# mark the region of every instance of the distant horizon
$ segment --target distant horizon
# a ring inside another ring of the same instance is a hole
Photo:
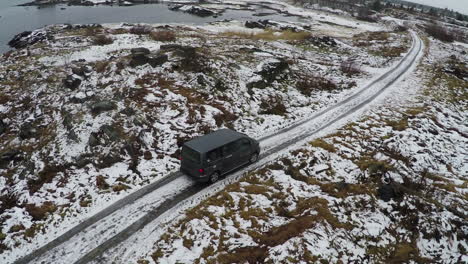
[[[468,15],[468,1],[465,1],[465,3],[463,3],[459,0],[405,0],[405,1],[417,3],[435,7],[440,8],[447,8],[454,11],[461,13],[465,15]]]

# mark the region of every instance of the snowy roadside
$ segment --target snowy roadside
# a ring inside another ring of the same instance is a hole
[[[327,31],[332,38],[306,30],[303,23],[275,23],[268,29],[249,29],[239,22],[219,22],[205,27],[149,25],[113,25],[100,28],[50,28],[57,38],[48,44],[40,43],[27,49],[30,55],[20,50],[3,57],[1,83],[5,88],[2,98],[1,119],[8,129],[1,137],[5,140],[0,151],[8,160],[2,163],[1,172],[9,177],[1,178],[2,198],[10,207],[2,210],[2,244],[8,249],[2,252],[2,259],[13,259],[52,239],[121,198],[150,182],[154,182],[177,169],[177,145],[189,138],[220,127],[230,127],[260,137],[291,124],[347,97],[397,61],[408,47],[408,36],[401,32],[362,33],[367,30],[386,30],[385,26],[375,24],[373,29],[364,26],[349,28],[313,21],[308,25],[319,32]],[[147,64],[130,66],[135,60],[131,48],[147,48],[152,55],[167,55],[167,62],[156,67]],[[176,31],[176,39],[168,41],[154,40],[150,35],[131,32],[146,27],[153,31]],[[343,71],[342,63],[352,56],[360,67],[360,72],[349,75]],[[193,52],[200,68],[184,68],[187,58],[186,51]],[[386,48],[393,45],[399,48],[388,50],[391,60],[381,54],[369,53],[374,48]],[[95,44],[101,34],[111,37],[111,44]],[[329,90],[322,90],[318,87],[308,90],[316,82]],[[305,77],[313,82],[300,85],[299,80]],[[265,103],[273,100],[275,108],[271,108]],[[292,29],[301,29],[299,33],[291,33]],[[263,87],[261,81],[266,81],[268,87]],[[169,49],[161,54],[162,46]],[[273,65],[273,74],[267,71]],[[372,46],[365,46],[367,40]]]
[[[468,247],[465,239],[468,229],[465,219],[468,208],[466,197],[468,190],[467,182],[468,128],[465,121],[467,114],[466,83],[448,75],[433,87],[433,72],[426,66],[454,54],[458,59],[461,53],[447,54],[447,45],[434,40],[420,67],[412,74],[400,82],[362,117],[329,135],[300,146],[259,169],[241,172],[235,180],[222,183],[206,191],[167,214],[165,219],[148,226],[127,243],[114,250],[106,257],[120,262],[124,259],[142,263],[195,263],[241,261],[284,263],[313,262],[320,260],[369,263],[399,261],[440,261],[446,263],[460,263],[468,261],[464,253]],[[138,237],[139,247],[130,246]]]

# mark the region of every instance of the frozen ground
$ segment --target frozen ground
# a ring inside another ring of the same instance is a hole
[[[200,27],[177,25],[107,25],[103,27],[71,28],[56,26],[47,29],[52,38],[23,50],[3,55],[0,67],[0,84],[3,88],[0,97],[0,125],[7,128],[2,134],[0,173],[5,176],[0,178],[1,195],[2,259],[9,262],[47,243],[119,199],[166,176],[178,167],[177,150],[181,142],[220,127],[231,127],[258,138],[262,138],[313,115],[355,93],[396,65],[406,54],[410,46],[410,35],[405,32],[396,32],[387,24],[366,24],[333,15],[328,16],[282,4],[274,7],[307,16],[323,16],[322,21],[306,19],[304,23],[272,22],[267,29],[251,29],[236,21],[220,22]],[[87,231],[85,236],[71,239],[65,248],[58,248],[43,257],[47,260],[63,257],[77,259],[177,193],[168,185],[168,191],[151,193],[146,202],[127,205]],[[130,48],[146,47],[154,56],[167,55],[167,61],[154,67],[147,63],[139,65]],[[136,259],[154,250],[139,245],[139,251],[130,246],[127,253]],[[371,96],[372,90],[343,107],[351,110]],[[447,55],[439,43],[430,58],[436,62]],[[170,184],[181,187],[190,185],[188,179],[180,178]],[[62,81],[79,79],[78,86]],[[175,32],[174,38],[164,39],[168,32]],[[166,260],[173,264],[178,257],[173,255]],[[381,89],[386,83],[382,82],[372,88]],[[196,254],[187,254],[188,259],[198,258]],[[322,164],[317,171],[330,169]],[[177,247],[177,252],[185,252],[185,248]],[[161,234],[167,229],[157,229],[156,233]],[[84,238],[88,243],[74,242]],[[267,147],[274,141],[261,143]],[[332,120],[332,113],[323,117]],[[148,31],[165,33],[151,35]],[[334,114],[338,117],[344,108]],[[150,225],[149,231],[157,227]]]
[[[207,190],[204,196],[194,197],[195,201],[183,205],[167,214],[165,219],[148,226],[133,239],[145,237],[145,248],[130,248],[132,240],[116,249],[110,257],[121,261],[120,256],[144,263],[227,263],[233,261],[255,263],[309,263],[318,261],[375,263],[416,262],[466,263],[467,208],[468,142],[466,83],[446,74],[434,84],[434,75],[447,61],[448,44],[433,41],[418,69],[399,83],[362,117],[329,135],[299,146],[265,166],[248,172],[224,187]],[[462,48],[450,53],[465,61]],[[437,61],[435,71],[427,69]]]

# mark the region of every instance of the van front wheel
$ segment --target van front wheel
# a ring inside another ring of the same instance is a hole
[[[250,159],[250,163],[255,163],[258,159],[258,153],[254,153],[254,155],[253,153]]]
[[[210,183],[216,183],[214,182],[218,181],[219,177],[219,173],[218,172],[214,172],[210,177]]]

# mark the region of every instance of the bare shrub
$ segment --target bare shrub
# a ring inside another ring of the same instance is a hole
[[[311,95],[313,91],[330,91],[338,89],[337,85],[333,82],[323,77],[310,75],[309,76],[305,76],[296,84],[296,88],[304,95],[306,96],[310,96]]]
[[[109,36],[101,34],[102,35],[98,35],[93,38],[93,44],[96,45],[102,46],[104,45],[108,45],[113,43],[113,39]]]
[[[147,35],[151,33],[151,27],[147,26],[135,26],[131,28],[129,32],[132,34],[143,35]]]
[[[448,29],[441,25],[436,23],[431,23],[425,27],[425,31],[431,36],[439,40],[446,42],[453,42],[455,39],[455,37],[452,32],[451,33]]]
[[[110,187],[108,183],[106,181],[104,176],[101,175],[97,175],[99,176],[96,176],[96,184],[97,188],[102,190],[104,189],[108,189]]]
[[[88,36],[95,36],[99,34],[102,30],[100,27],[89,27],[84,29],[83,35]]]
[[[40,190],[45,183],[50,183],[56,177],[58,173],[66,171],[64,166],[57,165],[59,166],[53,165],[46,165],[44,169],[39,173],[35,179],[29,179],[27,183],[29,190],[30,194],[32,194]]]
[[[156,41],[174,41],[176,40],[176,36],[174,32],[170,31],[153,31],[149,33],[151,39],[155,40]]]
[[[101,73],[105,71],[110,62],[108,61],[97,61],[95,65],[96,72]]]
[[[0,214],[3,214],[5,210],[11,209],[12,208],[18,205],[19,200],[17,195],[13,193],[7,193],[5,194],[0,196]]]
[[[270,101],[263,101],[260,105],[261,109],[264,109],[260,111],[259,114],[264,114],[279,115],[281,116],[286,114],[287,112],[286,106],[283,103],[279,98],[276,98]]]
[[[225,108],[221,106],[217,107],[221,110],[221,113],[214,115],[213,116],[213,117],[215,120],[217,126],[219,127],[223,124],[225,124],[225,126],[232,128],[233,126],[233,122],[238,119],[238,116],[225,109]]]
[[[50,202],[45,202],[42,206],[37,206],[33,204],[27,204],[25,207],[26,210],[33,219],[34,220],[39,221],[37,220],[42,220],[46,217],[48,213],[52,213],[56,211],[57,207],[54,203]]]

